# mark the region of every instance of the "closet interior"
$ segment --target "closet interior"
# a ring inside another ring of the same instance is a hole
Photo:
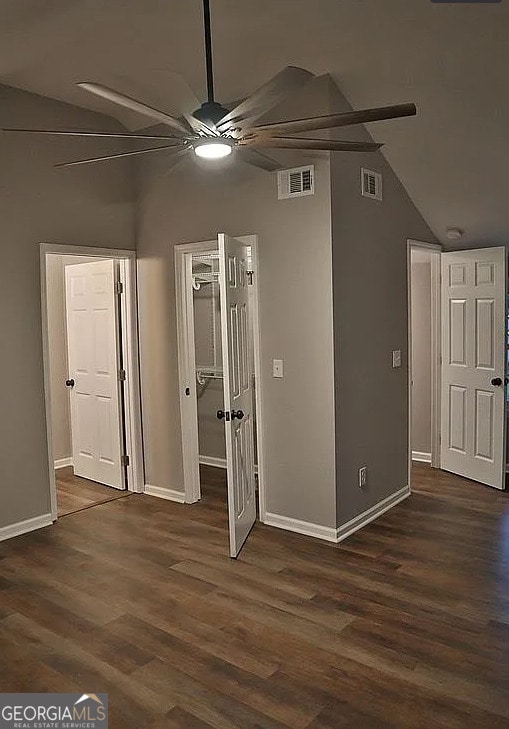
[[[222,348],[221,312],[219,270],[219,254],[215,252],[192,256],[192,273],[197,401],[198,435],[200,464],[226,467],[226,451],[224,421],[217,418],[217,412],[223,410],[224,406]],[[255,380],[252,347],[250,347],[250,363],[252,382]],[[253,397],[253,428],[256,424],[255,402]],[[256,437],[255,439],[255,464],[256,462]]]
[[[192,260],[196,377],[199,446],[200,462],[212,465],[224,466],[226,457],[225,444],[224,421],[217,419],[217,411],[224,408],[223,382],[219,272],[219,258],[217,252],[203,255],[195,255]]]

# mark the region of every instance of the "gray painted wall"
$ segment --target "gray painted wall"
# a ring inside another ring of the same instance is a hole
[[[411,272],[412,305],[411,310],[412,352],[412,450],[423,453],[431,454],[431,294],[431,261],[412,261]]]
[[[408,417],[407,287],[407,238],[433,242],[434,237],[382,154],[335,154],[331,155],[335,370],[337,507],[338,526],[343,524],[407,485]],[[382,203],[360,196],[360,170],[361,166],[383,173],[384,198]],[[362,126],[339,130],[338,138],[357,140],[370,139]],[[331,107],[346,112],[351,107],[331,82]],[[403,365],[399,370],[391,368],[391,350],[402,349]],[[361,491],[358,485],[358,468],[368,466],[368,486]],[[383,136],[376,125],[371,125],[372,133],[383,141]],[[410,119],[390,124],[409,124]]]
[[[0,366],[0,527],[50,512],[47,446],[43,389],[39,249],[40,240],[67,244],[133,248],[134,210],[130,167],[127,163],[56,170],[52,166],[55,162],[88,156],[106,149],[116,149],[115,145],[90,141],[31,138],[2,134],[0,140],[0,214],[2,239],[0,249],[0,329],[3,343]],[[0,126],[67,127],[95,129],[111,129],[113,123],[100,115],[7,87],[0,87]]]
[[[139,174],[138,239],[141,372],[147,483],[181,491],[183,486],[177,363],[173,246],[177,243],[208,240],[221,230],[234,235],[259,234],[262,371],[265,410],[264,420],[267,461],[267,511],[328,526],[335,526],[335,488],[331,230],[329,162],[327,156],[316,159],[316,195],[278,202],[276,176],[231,160],[214,169],[200,166],[190,158],[168,173],[168,159],[144,159]],[[304,94],[273,115],[299,116],[312,110],[323,113],[328,111],[328,79],[320,79]],[[272,379],[272,358],[285,359],[285,379]],[[305,157],[286,157],[289,167],[305,163]]]
[[[198,401],[198,419],[199,441],[199,450],[200,456],[205,456],[222,459],[226,459],[226,447],[224,425],[223,421],[218,420],[216,416],[217,410],[222,409],[224,405],[223,384],[221,380],[210,380],[208,383]]]

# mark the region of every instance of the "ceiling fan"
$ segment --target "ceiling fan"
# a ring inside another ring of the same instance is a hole
[[[382,143],[345,141],[292,136],[295,134],[416,115],[416,106],[410,103],[258,125],[253,123],[288,96],[313,78],[313,74],[301,68],[288,66],[230,111],[215,100],[214,92],[210,8],[210,0],[203,0],[206,72],[208,99],[194,112],[177,118],[98,83],[84,82],[76,84],[86,91],[144,116],[154,122],[165,125],[172,131],[168,134],[130,133],[118,133],[87,131],[29,129],[6,129],[2,131],[40,134],[85,137],[94,137],[167,142],[167,144],[63,163],[55,167],[67,167],[138,155],[142,155],[170,149],[177,155],[193,151],[198,157],[210,160],[226,157],[234,151],[246,162],[270,171],[280,168],[280,163],[260,152],[259,148],[361,152],[376,152]]]

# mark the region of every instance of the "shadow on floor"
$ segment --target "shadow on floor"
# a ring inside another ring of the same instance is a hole
[[[66,467],[57,470],[55,473],[56,478],[57,494],[58,517],[65,516],[88,508],[124,497],[128,495],[128,491],[121,491],[74,475],[72,467]]]

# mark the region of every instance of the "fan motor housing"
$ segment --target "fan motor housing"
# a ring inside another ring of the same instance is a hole
[[[214,102],[207,101],[202,104],[193,114],[194,117],[205,124],[211,124],[216,125],[229,111],[220,104],[214,101]]]

